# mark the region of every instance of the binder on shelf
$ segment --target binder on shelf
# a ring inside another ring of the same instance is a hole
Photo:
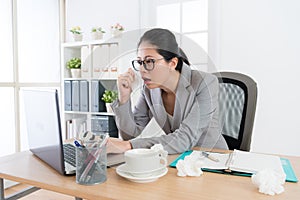
[[[88,81],[84,80],[81,80],[80,83],[80,93],[79,91],[80,97],[80,111],[87,112],[89,111],[89,96],[88,85]]]
[[[72,111],[79,111],[80,109],[80,95],[79,82],[78,80],[74,80],[73,82],[72,80]]]
[[[78,117],[80,118],[75,118],[71,119],[72,123],[72,131],[71,138],[78,138],[80,134],[86,132],[87,130],[87,125],[86,118],[82,117]]]
[[[82,133],[86,132],[87,128],[87,125],[86,118],[74,118],[66,121],[66,139],[77,138],[78,138],[80,133]]]
[[[107,45],[97,45],[93,47],[93,51],[92,62],[93,70],[92,77],[95,78],[107,78],[109,77],[109,73],[108,69],[107,71],[105,70],[109,68],[108,67],[109,61],[109,46]]]
[[[91,83],[91,111],[94,112],[106,112],[105,102],[102,99],[101,101],[102,96],[105,91],[105,89],[103,85],[97,80],[92,80]]]
[[[118,53],[119,48],[118,50],[118,45],[114,44],[110,45],[109,49],[109,53],[110,69],[110,73],[109,77],[112,78],[117,78],[118,73],[119,61],[118,57],[119,51]]]
[[[105,91],[105,88],[101,82],[100,80],[99,85],[99,112],[107,112],[106,107],[106,106],[105,102],[101,99]]]
[[[101,51],[101,47],[97,45],[98,46],[93,46],[93,50],[92,63],[92,76],[93,78],[97,78],[100,77],[101,71],[101,66],[100,57]]]
[[[91,111],[94,112],[99,112],[99,81],[97,80],[92,80],[91,83]]]
[[[66,133],[65,138],[66,139],[70,139],[71,137],[71,129],[72,131],[71,124],[71,120],[67,120],[66,123],[66,128],[65,135]]]
[[[72,85],[71,81],[67,80],[65,81],[64,82],[64,99],[65,97],[64,102],[65,100],[64,108],[65,106],[65,111],[71,111],[72,109],[72,87],[71,83]]]
[[[91,77],[92,60],[92,55],[90,51],[90,48],[88,46],[84,46],[82,47],[81,48],[81,77],[83,78],[87,78]]]
[[[116,61],[118,56],[118,51],[119,49],[117,44],[111,44],[109,47],[109,60],[112,64],[114,60],[115,61]]]

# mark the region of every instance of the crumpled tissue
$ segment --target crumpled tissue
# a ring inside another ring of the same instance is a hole
[[[160,144],[157,144],[153,145],[150,149],[157,151],[163,156],[161,157],[167,157],[168,153],[168,152],[164,150],[163,146]]]
[[[264,169],[266,170],[262,170],[255,174],[251,176],[252,182],[252,183],[258,187],[259,188],[259,192],[270,195],[279,194],[283,192],[284,190],[283,184],[285,183],[286,175],[284,172],[280,172],[270,169]]]
[[[201,169],[202,165],[203,167],[204,156],[203,156],[197,152],[193,151],[190,155],[186,156],[185,157],[183,160],[179,160],[176,165],[177,171],[178,169],[177,175],[182,177],[187,176],[200,176],[204,173],[203,172]]]

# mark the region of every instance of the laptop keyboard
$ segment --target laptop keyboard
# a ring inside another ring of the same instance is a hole
[[[64,154],[64,158],[65,162],[66,162],[75,167],[76,167],[76,151],[75,146],[74,146],[71,144],[64,144],[63,146]]]

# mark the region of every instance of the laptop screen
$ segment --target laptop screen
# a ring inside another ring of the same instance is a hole
[[[37,156],[55,169],[62,174],[64,174],[64,166],[62,144],[62,140],[59,108],[58,99],[58,94],[57,90],[41,89],[23,89],[22,91],[24,99],[24,105],[29,147],[31,152]]]

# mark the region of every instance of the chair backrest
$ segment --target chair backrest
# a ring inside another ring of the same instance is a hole
[[[250,147],[253,127],[255,115],[257,99],[257,85],[255,81],[250,77],[244,74],[239,73],[235,72],[218,72],[213,74],[218,77],[220,87],[219,94],[219,104],[220,122],[222,131],[222,135],[224,136],[230,150],[237,149],[248,151],[250,151]]]

